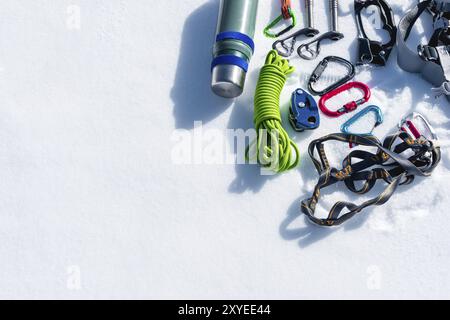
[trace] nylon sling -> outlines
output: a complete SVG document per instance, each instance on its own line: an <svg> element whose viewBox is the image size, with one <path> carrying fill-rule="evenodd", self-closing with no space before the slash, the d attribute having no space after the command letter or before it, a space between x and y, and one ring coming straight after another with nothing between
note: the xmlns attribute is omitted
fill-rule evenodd
<svg viewBox="0 0 450 320"><path fill-rule="evenodd" d="M365 209L370 206L379 206L388 202L400 185L407 185L414 181L415 176L429 176L441 160L441 151L436 141L427 140L423 135L418 139L413 139L407 132L399 132L387 137L382 144L375 136L360 136L348 134L332 134L313 141L309 147L309 154L319 174L319 179L311 198L301 201L301 211L315 224L328 227L340 225ZM376 197L358 205L353 203L342 201L336 203L331 209L327 218L319 218L315 216L316 207L320 199L321 190L339 182L344 182L347 188L355 194L365 194L374 188L378 180L382 180L387 183L386 188ZM342 170L330 166L325 150L324 143L329 141L337 141L345 143L349 143L378 148L376 153L360 150L353 151L342 161ZM363 182L362 187L358 188L355 184ZM408 150L412 154L404 155ZM395 144L396 140L401 143ZM349 210L343 213L345 209Z"/></svg>

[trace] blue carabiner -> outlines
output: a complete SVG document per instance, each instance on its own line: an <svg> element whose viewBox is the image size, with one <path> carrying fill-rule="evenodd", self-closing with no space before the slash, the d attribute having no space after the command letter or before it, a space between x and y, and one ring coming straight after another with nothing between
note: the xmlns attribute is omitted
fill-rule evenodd
<svg viewBox="0 0 450 320"><path fill-rule="evenodd" d="M361 111L355 115L342 125L341 130L343 133L348 134L353 134L357 135L366 136L372 135L374 129L383 123L384 119L382 111L378 106L372 105L371 105ZM364 133L354 133L350 132L350 126L353 126L352 125L370 112L371 112L375 113L376 117L376 121L374 126L370 132Z"/></svg>

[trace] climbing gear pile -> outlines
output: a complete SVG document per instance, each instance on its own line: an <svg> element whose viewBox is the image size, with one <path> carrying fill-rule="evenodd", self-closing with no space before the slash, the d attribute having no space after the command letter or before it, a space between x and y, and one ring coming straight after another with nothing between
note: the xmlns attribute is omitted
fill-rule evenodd
<svg viewBox="0 0 450 320"><path fill-rule="evenodd" d="M359 52L357 64L360 65L373 64L381 66L385 66L396 43L397 31L394 15L391 8L385 0L354 0L355 10L356 22L359 36L358 40L359 48ZM383 24L382 28L388 32L390 39L387 43L381 43L380 41L370 40L364 28L362 17L362 11L372 6L377 6L380 12L380 19Z"/></svg>
<svg viewBox="0 0 450 320"><path fill-rule="evenodd" d="M265 36L272 38L277 38L283 35L293 29L296 25L296 16L294 12L291 7L291 0L280 0L281 4L281 14L277 18L267 25L264 31ZM276 33L273 30L273 28L279 25L282 20L286 21L290 21L290 25L289 25L284 29Z"/></svg>
<svg viewBox="0 0 450 320"><path fill-rule="evenodd" d="M309 90L312 94L322 96L338 88L351 80L355 77L355 71L356 73L355 67L352 63L340 57L334 56L330 56L325 58L319 64L313 72L309 80L308 86ZM330 61L331 62L337 63L347 68L347 74L339 80L325 89L319 91L312 86L317 83L320 79L326 69L329 65Z"/></svg>
<svg viewBox="0 0 450 320"><path fill-rule="evenodd" d="M326 115L334 118L339 117L345 114L356 110L359 106L364 104L369 101L371 95L371 91L369 87L365 84L360 82L350 82L322 96L319 103L319 107L322 112ZM353 88L357 88L363 92L363 97L357 100L347 103L339 109L335 111L330 110L326 105L326 102L332 98L340 94Z"/></svg>
<svg viewBox="0 0 450 320"><path fill-rule="evenodd" d="M419 73L426 80L435 87L433 91L438 95L445 95L450 102L450 30L449 26L450 12L450 2L446 0L427 0L421 2L404 16L400 22L398 29L397 43L398 47L398 64L404 70L413 73ZM416 22L425 12L429 13L432 17L434 22L434 32L432 37L427 45L419 45L417 51L412 50L407 46L407 41Z"/></svg>
<svg viewBox="0 0 450 320"><path fill-rule="evenodd" d="M369 102L372 94L368 84L354 80L357 67L365 65L386 66L395 46L398 46L398 63L402 69L414 73L419 73L434 86L433 91L450 99L450 0L423 0L405 15L397 28L393 12L387 0L353 0L357 32L357 55L353 63L339 56L327 56L316 67L309 78L307 89L297 88L291 96L288 118L293 130L299 132L317 129L321 123L321 113L332 118L338 118ZM412 183L417 176L429 177L441 160L441 153L436 132L424 116L414 112L404 117L399 123L397 132L387 136L383 142L373 135L375 129L383 124L384 116L381 107L370 105L354 115L341 125L341 133L330 134L310 142L309 154L319 174L319 179L312 196L301 203L301 211L316 225L329 227L340 225L368 207L383 205L391 199L398 187ZM297 19L290 0L276 0L281 2L281 14L264 29L264 34L270 38L276 38L261 70L254 97L254 122L257 138L246 148L246 160L256 159L260 166L278 173L286 172L298 166L300 159L300 151L283 126L280 105L280 97L289 75L294 72L294 68L287 59L296 51L299 57L306 60L314 60L320 55L323 43L330 40L337 41L345 37L339 30L338 0L328 0L331 27L328 32L320 34L314 24L314 0L305 0L307 22L304 27L296 30ZM220 95L230 98L240 94L254 49L253 37L258 0L222 0L212 68L213 78L213 90ZM343 201L334 204L326 217L322 218L316 212L323 189L343 182L350 191L361 196L374 189L380 180L386 183L384 190L377 196L359 204ZM406 43L416 22L424 13L430 14L433 19L434 33L427 45L419 45L417 51L410 50ZM363 20L364 11L374 7L378 8L380 27L388 33L390 39L384 42L370 39ZM351 149L339 167L331 167L324 145L330 141L348 143ZM362 92L362 97L336 108L330 107L338 96L354 88ZM333 83L329 84L325 73L333 63L346 69L339 78L337 70L331 75ZM373 113L375 117L373 126L364 124L364 129L357 133L354 127L359 123L362 128L362 119ZM315 37L299 44L302 37ZM359 144L362 148L352 149ZM320 97L318 103L314 96ZM287 27L281 27L288 22Z"/></svg>
<svg viewBox="0 0 450 320"><path fill-rule="evenodd" d="M332 134L316 140L309 145L309 154L320 176L311 198L302 201L301 210L309 219L314 224L328 227L340 225L371 205L380 206L389 201L399 186L411 184L416 176L429 177L440 161L441 157L440 148L435 141L427 139L423 136L416 138L405 132L401 131L389 136L382 143L374 136L366 136L346 134ZM316 211L322 190L343 181L347 188L354 193L362 195L367 193L374 188L378 180L383 180L388 185L378 196L360 204L342 201L335 203L326 218L320 218L316 216ZM343 161L341 169L331 167L324 148L324 142L335 141L353 143L368 147L374 147L378 150L373 153L361 150L352 151ZM357 183L363 186L358 188ZM316 157L315 151L317 151L318 157ZM399 139L400 143L396 144Z"/></svg>
<svg viewBox="0 0 450 320"><path fill-rule="evenodd" d="M288 61L279 56L276 51L273 50L267 55L265 65L261 70L256 90L254 101L254 123L257 134L256 149L256 153L258 157L258 161L262 166L273 169L276 172L283 172L295 168L299 164L300 156L298 147L290 138L288 134L283 127L279 105L280 96L286 81L288 75L294 72L294 68L290 66ZM246 151L247 159L249 159L250 146Z"/></svg>
<svg viewBox="0 0 450 320"><path fill-rule="evenodd" d="M318 107L316 102L312 95L311 95L302 89L298 89L292 94L290 111L289 118L290 122L294 130L298 132L302 132L306 130L310 130L317 129L320 125L320 117Z"/></svg>

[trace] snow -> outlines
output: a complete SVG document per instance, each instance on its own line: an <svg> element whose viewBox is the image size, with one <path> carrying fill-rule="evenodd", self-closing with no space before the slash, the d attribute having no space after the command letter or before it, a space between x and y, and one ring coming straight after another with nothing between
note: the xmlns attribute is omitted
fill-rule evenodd
<svg viewBox="0 0 450 320"><path fill-rule="evenodd" d="M272 43L262 35L263 26L279 12L278 1L261 1L255 40L257 48L248 76L244 95L233 101L213 96L209 88L211 55L218 4L215 0L156 1L134 0L59 0L3 0L0 5L0 162L2 170L0 182L0 298L59 298L66 299L129 298L209 299L392 298L450 298L450 290L447 209L450 205L448 175L450 156L448 149L449 104L444 98L435 99L430 92L430 85L416 75L406 73L397 67L395 50L386 68L359 69L356 80L369 83L373 94L371 104L379 105L385 113L385 123L374 132L381 138L391 131L403 115L412 111L425 112L441 137L443 161L431 178L418 179L413 186L401 188L387 205L367 210L341 228L323 229L311 226L299 212L299 201L309 196L318 177L305 151L312 139L337 131L348 116L338 120L322 117L322 126L314 132L298 134L288 130L301 149L302 163L298 169L280 176L263 176L257 166L235 165L227 129L252 129L252 99L260 68ZM352 14L352 1L340 1L341 28L347 38L339 42L325 45L321 57L336 55L355 61L357 32ZM298 87L305 87L305 81L319 60L308 62L292 57L297 71L289 80L281 98L284 117L291 92ZM340 199L364 200L347 193L339 186L326 191L320 207L321 212ZM328 1L318 1L316 8L317 25L322 30L328 30L328 21L324 18ZM397 20L416 0L391 1ZM176 151L189 142L190 163L177 163ZM410 43L414 47L428 30L426 22L415 30ZM347 150L338 149L332 158L339 162ZM294 9L299 13L300 1L293 1ZM200 157L208 147L210 159Z"/></svg>

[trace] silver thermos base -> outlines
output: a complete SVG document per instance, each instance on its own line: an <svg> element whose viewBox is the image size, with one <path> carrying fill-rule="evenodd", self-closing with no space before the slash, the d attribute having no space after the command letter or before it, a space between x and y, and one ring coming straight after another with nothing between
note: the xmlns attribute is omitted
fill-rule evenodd
<svg viewBox="0 0 450 320"><path fill-rule="evenodd" d="M213 92L218 95L225 98L235 98L241 95L243 91L245 83L246 74L244 70L238 66L230 65L219 65L214 67L212 71L212 80L211 87Z"/></svg>

